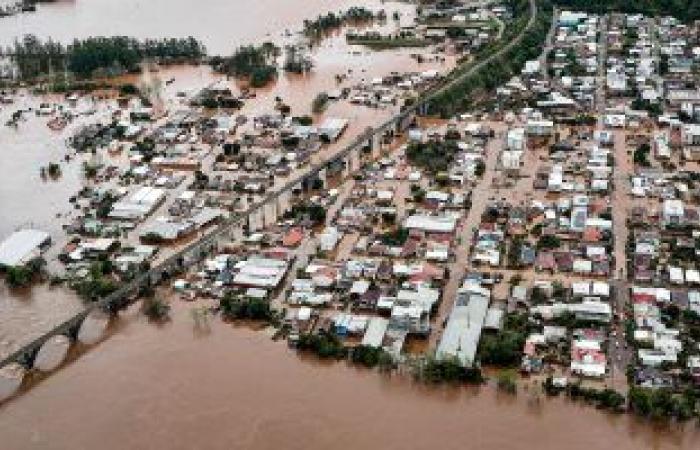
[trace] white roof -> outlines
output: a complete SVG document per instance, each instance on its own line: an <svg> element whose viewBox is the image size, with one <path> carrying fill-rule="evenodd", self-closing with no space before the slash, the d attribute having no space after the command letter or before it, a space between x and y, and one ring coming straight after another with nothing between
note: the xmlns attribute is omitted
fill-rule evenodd
<svg viewBox="0 0 700 450"><path fill-rule="evenodd" d="M278 286L287 269L287 263L283 261L258 257L254 257L235 265L241 270L235 276L233 280L234 284L254 287L271 288Z"/></svg>
<svg viewBox="0 0 700 450"><path fill-rule="evenodd" d="M405 227L409 229L417 229L432 232L436 232L449 233L454 231L456 224L455 218L446 216L436 216L414 215L408 217L405 221Z"/></svg>
<svg viewBox="0 0 700 450"><path fill-rule="evenodd" d="M372 317L369 321L367 328L362 341L362 345L378 348L382 345L383 339L389 324L389 320L379 317Z"/></svg>
<svg viewBox="0 0 700 450"><path fill-rule="evenodd" d="M9 266L17 266L25 263L35 256L38 248L50 239L50 235L43 231L31 229L25 229L14 233L0 244L0 265Z"/></svg>
<svg viewBox="0 0 700 450"><path fill-rule="evenodd" d="M469 295L466 301L458 299L449 317L446 327L438 345L437 354L438 358L457 357L463 366L469 366L473 364L482 329L487 312L489 301L486 297L479 295Z"/></svg>

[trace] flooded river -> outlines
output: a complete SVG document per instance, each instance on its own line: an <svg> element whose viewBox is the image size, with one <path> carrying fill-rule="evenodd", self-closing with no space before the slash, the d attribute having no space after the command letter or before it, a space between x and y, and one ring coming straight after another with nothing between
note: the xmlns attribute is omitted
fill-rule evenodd
<svg viewBox="0 0 700 450"><path fill-rule="evenodd" d="M611 416L561 400L530 402L524 392L515 399L501 396L492 389L425 388L398 377L389 377L339 364L324 364L311 359L301 359L283 344L272 342L265 333L227 325L214 318L205 329L195 327L187 305L175 302L172 323L155 327L133 311L126 312L108 339L16 399L0 407L0 449L113 449L136 448L169 449L345 449L350 447L391 449L456 448L505 449L527 448L578 449L700 448L700 433L695 429L658 429L627 416ZM122 0L68 0L40 6L39 11L0 20L0 45L6 45L26 32L67 42L76 37L111 34L145 37L196 36L214 53L230 53L238 44L279 38L285 29L298 29L303 19L361 3L377 8L383 4L377 1L327 0ZM44 125L47 119L29 115L17 130L0 128L0 239L27 223L48 230L59 244L72 207L66 200L83 184L80 163L62 164L62 177L57 181L43 181L38 168L69 153L64 143L71 130L53 133ZM343 37L332 37L315 50L316 71L304 77L282 75L277 84L261 92L257 102L247 104L243 114L269 112L277 95L291 105L294 114L307 114L314 94L335 87L335 74L348 74L351 82L405 70L449 69L443 63L415 64L408 51L374 53L345 46ZM0 353L6 353L83 308L79 300L66 290L41 286L17 293L0 284ZM164 70L159 77L176 81L164 88L165 99L173 99L177 91L191 92L217 79L205 66ZM350 135L383 121L391 112L332 104L327 114L351 118ZM389 12L409 5L385 5ZM36 107L37 99L19 100ZM10 109L0 110L3 124Z"/></svg>
<svg viewBox="0 0 700 450"><path fill-rule="evenodd" d="M380 0L209 0L196 2L191 0L59 0L54 3L39 6L36 13L21 14L3 19L0 23L0 44L7 45L23 34L32 34L65 42L90 36L123 35L140 38L179 37L193 36L201 40L211 54L229 54L237 46L252 42L275 39L288 30L299 30L304 19L310 19L330 11L340 11L352 6L363 5L370 7L380 7Z"/></svg>
<svg viewBox="0 0 700 450"><path fill-rule="evenodd" d="M684 430L658 429L627 416L613 416L559 399L535 402L522 390L516 399L496 392L494 388L427 388L397 376L389 377L365 370L300 358L282 343L273 343L265 333L224 324L217 318L211 318L208 331L195 328L188 305L176 303L173 322L159 327L129 313L113 336L22 396L0 408L0 440L7 449L113 449L136 448L163 449L381 449L523 449L693 449L700 448L700 432L695 428Z"/></svg>

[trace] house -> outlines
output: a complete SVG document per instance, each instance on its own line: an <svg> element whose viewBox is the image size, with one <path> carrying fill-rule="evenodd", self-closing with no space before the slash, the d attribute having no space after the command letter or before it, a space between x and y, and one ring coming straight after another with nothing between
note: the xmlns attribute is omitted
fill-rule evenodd
<svg viewBox="0 0 700 450"><path fill-rule="evenodd" d="M297 247L302 241L304 237L303 231L300 228L296 227L291 229L285 233L282 239L282 245L285 247L291 247L289 248Z"/></svg>
<svg viewBox="0 0 700 450"><path fill-rule="evenodd" d="M322 233L319 237L319 246L322 251L333 251L342 237L342 233L335 227L326 227Z"/></svg>
<svg viewBox="0 0 700 450"><path fill-rule="evenodd" d="M470 285L465 284L460 290L439 343L436 354L438 358L457 358L462 366L469 367L473 364L485 319L488 312L489 298L479 292L475 292Z"/></svg>
<svg viewBox="0 0 700 450"><path fill-rule="evenodd" d="M338 139L343 132L348 128L349 122L347 119L335 118L327 118L318 129L319 135L324 136L330 141L334 141Z"/></svg>
<svg viewBox="0 0 700 450"><path fill-rule="evenodd" d="M684 205L682 201L677 199L668 199L664 201L663 208L662 217L663 221L666 226L671 225L678 225L682 224L685 215L684 210Z"/></svg>
<svg viewBox="0 0 700 450"><path fill-rule="evenodd" d="M439 216L417 215L412 215L407 218L404 223L404 227L410 230L416 230L433 233L453 233L456 227L456 218L449 216Z"/></svg>
<svg viewBox="0 0 700 450"><path fill-rule="evenodd" d="M525 130L522 128L513 128L508 131L506 139L506 146L508 150L519 151L525 150Z"/></svg>
<svg viewBox="0 0 700 450"><path fill-rule="evenodd" d="M688 124L684 125L681 131L681 142L685 145L695 146L700 145L700 125L694 124Z"/></svg>
<svg viewBox="0 0 700 450"><path fill-rule="evenodd" d="M572 342L571 355L571 361L570 368L573 373L588 377L600 378L605 376L607 364L607 360L605 355L602 351L600 344L597 340L575 340Z"/></svg>
<svg viewBox="0 0 700 450"><path fill-rule="evenodd" d="M51 240L50 235L43 231L31 229L23 229L25 230L16 231L0 244L0 266L5 266L10 267L21 266L40 255L41 248L49 244Z"/></svg>
<svg viewBox="0 0 700 450"><path fill-rule="evenodd" d="M529 120L526 125L526 133L528 136L543 137L547 137L552 135L554 130L554 122L549 120Z"/></svg>

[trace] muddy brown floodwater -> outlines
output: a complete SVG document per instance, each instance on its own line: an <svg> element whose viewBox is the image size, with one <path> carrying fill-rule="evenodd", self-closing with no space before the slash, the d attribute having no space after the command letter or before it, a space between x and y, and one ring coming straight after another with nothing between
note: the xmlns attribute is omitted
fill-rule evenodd
<svg viewBox="0 0 700 450"><path fill-rule="evenodd" d="M59 0L54 3L39 5L37 13L21 14L2 19L0 23L0 44L7 45L25 34L33 34L45 38L49 37L62 42L70 42L74 39L94 36L121 35L139 38L182 37L193 36L201 40L211 54L229 54L236 46L256 41L275 39L287 30L298 30L304 19L312 18L330 11L340 11L352 6L382 7L380 0L209 0L202 1L184 0Z"/></svg>
<svg viewBox="0 0 700 450"><path fill-rule="evenodd" d="M493 388L426 388L399 376L387 377L369 371L299 357L283 344L272 342L266 333L224 324L212 317L208 327L196 329L187 305L174 301L173 321L160 327L148 323L132 309L122 315L108 339L0 408L0 449L276 449L417 449L438 448L521 449L581 449L700 448L700 434L694 426L659 428L627 416L612 416L558 399L535 402L522 390L517 398L500 396ZM0 20L0 45L6 45L26 32L67 42L76 37L115 34L144 37L196 36L214 53L230 53L238 44L278 38L286 28L297 29L304 18L359 4L382 8L379 0L170 0L80 0L41 5L38 12ZM59 182L43 182L37 168L70 152L64 144L70 130L55 134L45 128L46 119L29 116L18 131L0 128L0 236L31 222L59 238L70 207L66 199L83 184L79 164L62 164L63 176ZM307 112L315 92L334 87L334 75L353 67L352 81L416 67L407 51L373 53L344 46L342 37L333 37L315 51L316 71L307 77L281 77L277 85L260 93L259 103L246 106L245 114L267 111L278 94L298 113ZM29 291L11 292L0 285L0 350L5 353L83 307L69 291L39 286ZM178 90L190 92L216 79L206 68L174 68L161 74L161 79L176 78L163 94L171 99ZM326 114L352 118L352 133L380 122L390 112L333 105ZM384 3L387 12L411 6ZM51 355L43 355L46 366L55 362ZM63 351L63 342L55 342L56 349Z"/></svg>
<svg viewBox="0 0 700 450"><path fill-rule="evenodd" d="M379 449L525 449L635 449L700 448L700 435L697 429L659 429L625 415L614 416L558 399L535 402L522 390L515 399L498 393L492 388L426 388L398 376L389 377L338 363L326 364L298 356L281 343L272 342L266 333L224 324L217 318L210 318L208 330L196 329L187 304L176 302L172 322L161 326L150 324L131 310L122 317L118 332L20 397L0 408L0 441L6 449L197 449L339 449L356 448Z"/></svg>

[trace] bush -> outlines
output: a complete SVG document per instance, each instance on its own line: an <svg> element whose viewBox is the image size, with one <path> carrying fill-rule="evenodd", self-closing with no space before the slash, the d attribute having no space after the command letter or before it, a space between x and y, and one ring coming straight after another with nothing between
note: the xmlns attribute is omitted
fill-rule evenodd
<svg viewBox="0 0 700 450"><path fill-rule="evenodd" d="M138 95L140 92L138 88L133 84L129 83L119 86L119 91L120 95L125 95L123 96L132 95Z"/></svg>
<svg viewBox="0 0 700 450"><path fill-rule="evenodd" d="M458 147L455 141L436 142L432 141L425 143L419 143L413 142L409 144L406 150L406 155L410 163L426 170L434 175L440 172L446 172L454 162L455 155L458 153Z"/></svg>
<svg viewBox="0 0 700 450"><path fill-rule="evenodd" d="M320 332L317 334L301 334L297 343L297 348L301 351L313 352L314 353L321 358L325 358L340 359L346 356L347 350L337 336L327 332Z"/></svg>
<svg viewBox="0 0 700 450"><path fill-rule="evenodd" d="M475 170L475 174L477 177L481 177L485 174L486 166L483 160L478 160L476 164Z"/></svg>
<svg viewBox="0 0 700 450"><path fill-rule="evenodd" d="M392 246L403 246L408 239L409 232L408 229L402 228L397 228L397 229L383 234L380 238L381 242L385 245Z"/></svg>
<svg viewBox="0 0 700 450"><path fill-rule="evenodd" d="M269 322L273 320L274 314L267 301L258 299L243 300L229 293L222 298L219 305L222 316L227 320L242 320L265 321Z"/></svg>
<svg viewBox="0 0 700 450"><path fill-rule="evenodd" d="M521 360L522 351L525 341L525 337L523 334L509 330L504 330L495 335L483 335L479 347L479 353L480 359L483 364L494 365L502 367L510 367L519 365Z"/></svg>
<svg viewBox="0 0 700 450"><path fill-rule="evenodd" d="M476 368L466 368L462 366L457 358L438 359L430 357L426 361L421 370L417 375L423 381L431 383L459 383L480 383L484 380L480 370Z"/></svg>
<svg viewBox="0 0 700 450"><path fill-rule="evenodd" d="M28 268L23 266L16 266L12 267L5 268L5 278L7 285L13 288L17 288L26 287L30 285L33 279L34 275L32 271Z"/></svg>
<svg viewBox="0 0 700 450"><path fill-rule="evenodd" d="M601 390L593 388L587 388L583 387L579 384L573 384L568 386L566 390L569 397L573 399L580 399L589 403L593 403L596 407L613 411L620 412L624 410L625 401L625 397L616 391L608 388Z"/></svg>
<svg viewBox="0 0 700 450"><path fill-rule="evenodd" d="M636 415L658 419L665 418L673 418L679 420L686 420L697 415L696 404L697 398L694 392L690 390L675 395L671 390L662 388L656 389L651 389L636 387L631 387L628 392L629 402L629 407Z"/></svg>
<svg viewBox="0 0 700 450"><path fill-rule="evenodd" d="M299 125L304 126L309 126L313 124L313 118L309 116L302 116L300 117L295 117L295 120Z"/></svg>
<svg viewBox="0 0 700 450"><path fill-rule="evenodd" d="M517 375L515 371L511 370L504 370L498 373L497 380L497 387L501 390L511 394L517 394Z"/></svg>
<svg viewBox="0 0 700 450"><path fill-rule="evenodd" d="M635 164L645 167L650 167L651 165L648 158L651 150L649 144L642 144L634 151L633 158Z"/></svg>
<svg viewBox="0 0 700 450"><path fill-rule="evenodd" d="M108 276L112 272L112 267L110 261L99 261L92 264L87 277L73 282L71 286L78 294L82 298L87 301L95 302L107 296L117 290L118 287L116 282Z"/></svg>
<svg viewBox="0 0 700 450"><path fill-rule="evenodd" d="M560 247L561 243L559 239L555 236L549 235L545 235L540 238L537 243L537 249L556 249Z"/></svg>
<svg viewBox="0 0 700 450"><path fill-rule="evenodd" d="M252 87L262 87L277 77L277 70L274 64L274 60L279 52L279 48L270 43L265 43L260 46L245 46L239 47L233 55L227 58L218 58L212 59L212 64L217 71L238 77L248 77Z"/></svg>
<svg viewBox="0 0 700 450"><path fill-rule="evenodd" d="M151 320L156 321L163 321L168 319L171 307L168 303L156 297L148 297L144 299L142 309L143 313Z"/></svg>
<svg viewBox="0 0 700 450"><path fill-rule="evenodd" d="M311 110L315 114L320 114L326 109L329 99L328 95L323 91L316 96L312 102Z"/></svg>
<svg viewBox="0 0 700 450"><path fill-rule="evenodd" d="M364 345L360 345L353 348L351 354L351 359L353 363L362 365L371 368L375 367L382 362L384 351L383 349Z"/></svg>

